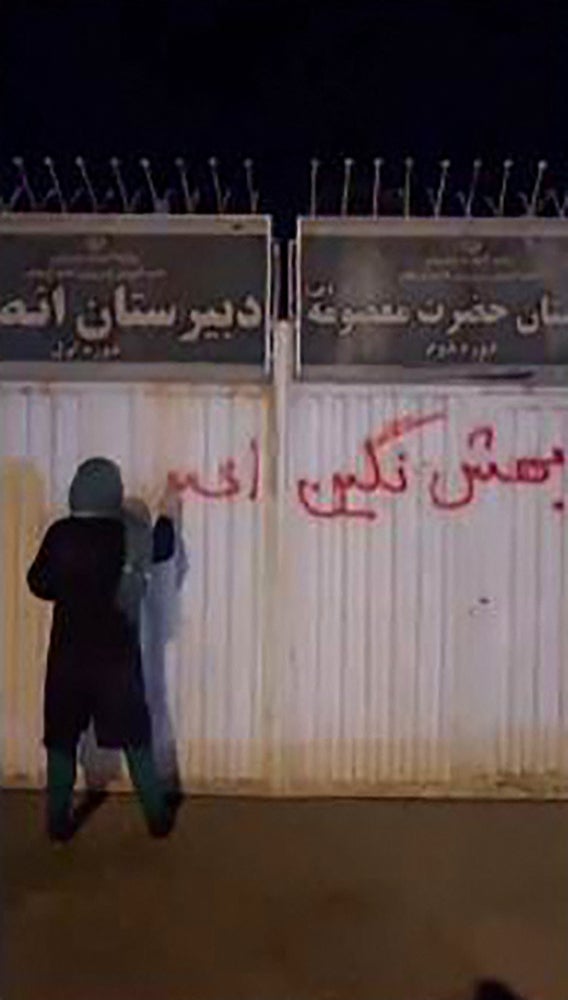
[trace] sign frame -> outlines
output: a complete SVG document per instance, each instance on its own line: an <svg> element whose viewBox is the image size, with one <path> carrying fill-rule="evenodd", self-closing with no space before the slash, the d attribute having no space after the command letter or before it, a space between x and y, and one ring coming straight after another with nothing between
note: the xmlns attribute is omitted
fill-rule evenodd
<svg viewBox="0 0 568 1000"><path fill-rule="evenodd" d="M456 377L464 376L478 380L483 377L508 377L522 369L529 375L541 375L546 368L549 374L543 376L542 381L565 381L566 365L552 362L528 363L495 362L462 364L454 363L437 364L433 362L414 363L392 362L382 364L355 362L351 365L332 362L319 364L305 361L302 355L302 332L304 303L302 266L306 239L314 237L380 238L385 237L451 237L474 241L488 238L523 239L552 237L565 239L568 251L568 219L526 216L510 218L427 217L409 218L397 216L372 217L354 216L304 216L297 219L294 261L294 356L296 377L317 379L319 374L327 379L331 376L342 380L347 376L368 379L373 372L388 380L431 381L435 371L438 381L451 380Z"/></svg>
<svg viewBox="0 0 568 1000"><path fill-rule="evenodd" d="M179 380L211 378L212 374L229 378L241 376L241 380L257 380L260 374L263 380L270 374L272 363L273 282L274 278L272 217L266 214L250 215L171 215L163 213L146 214L30 213L2 213L0 217L0 239L5 236L33 237L34 235L59 237L96 236L131 237L220 235L224 237L259 236L265 237L266 271L264 282L264 315L260 333L263 341L263 356L261 364L215 361L107 361L73 360L62 363L56 360L0 360L0 379L54 379L60 381L119 380L152 380L156 377Z"/></svg>

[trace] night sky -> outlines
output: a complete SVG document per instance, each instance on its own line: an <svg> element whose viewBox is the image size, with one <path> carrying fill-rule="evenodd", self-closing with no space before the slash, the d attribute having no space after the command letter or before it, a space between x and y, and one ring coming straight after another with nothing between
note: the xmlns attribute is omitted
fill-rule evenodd
<svg viewBox="0 0 568 1000"><path fill-rule="evenodd" d="M356 160L355 207L365 210L373 156L385 156L385 179L392 186L399 185L404 156L415 156L419 181L433 183L440 157L451 157L454 184L463 186L475 154L499 171L503 156L514 156L521 188L541 155L551 162L551 183L565 184L568 75L568 7L565 3L481 2L355 2L255 0L165 0L153 2L4 0L0 34L0 81L3 183L10 182L10 157L19 153L35 164L48 152L72 184L73 157L79 152L88 157L98 184L106 186L105 160L119 154L134 172L138 156L151 155L160 181L167 184L172 158L182 154L195 171L196 182L207 187L206 158L216 153L230 187L244 157L254 156L262 200L261 207L285 218L307 208L309 156L322 157L322 198L333 211L345 155ZM234 182L234 199L243 196Z"/></svg>

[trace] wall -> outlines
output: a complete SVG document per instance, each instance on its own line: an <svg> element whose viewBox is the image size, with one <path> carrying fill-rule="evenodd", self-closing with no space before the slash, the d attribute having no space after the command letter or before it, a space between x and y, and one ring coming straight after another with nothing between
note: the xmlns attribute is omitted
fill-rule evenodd
<svg viewBox="0 0 568 1000"><path fill-rule="evenodd" d="M565 472L562 450L568 439L568 400L552 393L533 396L514 390L327 387L301 386L294 391L289 425L287 542L285 563L287 627L290 642L287 666L281 671L278 741L285 751L277 774L284 787L419 792L567 789L567 692L568 547L564 504ZM332 504L332 474L358 474L362 489L351 488L343 513L339 488Z"/></svg>
<svg viewBox="0 0 568 1000"><path fill-rule="evenodd" d="M149 689L158 732L158 753L167 769L170 722L184 784L198 790L290 794L566 794L568 790L567 693L568 562L563 454L568 438L568 400L554 390L348 386L288 384L280 371L275 388L117 385L0 386L1 592L5 612L0 631L3 771L6 785L34 785L42 781L41 694L47 623L46 610L25 592L24 573L47 522L64 511L68 482L79 459L101 452L121 462L129 492L154 502L169 472L174 471L183 503L183 538L189 561L163 568L154 581L147 614L161 626L144 635L150 661Z"/></svg>
<svg viewBox="0 0 568 1000"><path fill-rule="evenodd" d="M38 743L41 733L41 694L48 610L25 592L25 571L49 521L65 512L68 485L76 465L85 458L100 453L121 462L128 493L156 504L169 471L197 470L206 489L217 484L217 465L233 455L250 481L254 462L251 440L266 453L267 406L262 390L188 390L178 387L87 386L24 387L0 387L1 516L3 617L0 648L2 652L3 764L7 783L37 783L41 778L44 758ZM263 772L262 691L262 639L264 548L264 506L248 498L248 494L223 502L201 498L187 510L183 535L189 568L179 563L161 570L153 586L152 604L169 605L167 622L161 615L158 636L153 638L153 695L158 704L161 730L167 727L161 693L167 687L169 713L177 739L180 770L210 786L217 779L258 783Z"/></svg>

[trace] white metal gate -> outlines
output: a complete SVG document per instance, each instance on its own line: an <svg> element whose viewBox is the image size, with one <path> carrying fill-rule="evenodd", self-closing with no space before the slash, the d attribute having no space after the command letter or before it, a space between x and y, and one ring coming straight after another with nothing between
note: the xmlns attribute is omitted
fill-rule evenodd
<svg viewBox="0 0 568 1000"><path fill-rule="evenodd" d="M184 492L183 536L189 562L186 572L179 560L156 576L152 600L162 616L161 645L151 644L158 751L163 727L173 727L183 781L195 789L280 794L565 794L568 790L567 696L568 552L564 499L566 476L560 453L568 444L568 402L551 390L292 385L280 369L274 386L0 385L0 531L2 755L5 784L34 786L42 781L41 701L48 618L45 608L27 594L24 574L47 523L65 510L67 486L79 460L102 453L121 462L128 491L152 502L172 470Z"/></svg>

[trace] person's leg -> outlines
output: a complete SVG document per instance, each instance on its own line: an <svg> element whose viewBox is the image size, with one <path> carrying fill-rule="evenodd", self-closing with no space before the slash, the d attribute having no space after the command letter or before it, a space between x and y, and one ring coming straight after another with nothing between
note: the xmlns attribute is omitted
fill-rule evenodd
<svg viewBox="0 0 568 1000"><path fill-rule="evenodd" d="M72 806L73 792L76 775L76 750L73 746L67 749L53 748L47 748L47 807L48 833L52 839L61 840L68 839L72 832Z"/></svg>
<svg viewBox="0 0 568 1000"><path fill-rule="evenodd" d="M158 775L153 758L151 746L144 745L140 746L127 746L125 750L131 779L139 798L150 832L155 835L166 835L171 831L172 819L171 812L168 807L167 795Z"/></svg>

